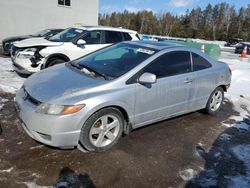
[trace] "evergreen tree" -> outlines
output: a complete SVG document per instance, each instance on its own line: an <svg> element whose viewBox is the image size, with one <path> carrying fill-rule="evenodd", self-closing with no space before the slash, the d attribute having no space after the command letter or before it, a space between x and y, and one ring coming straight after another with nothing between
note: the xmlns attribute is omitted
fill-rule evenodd
<svg viewBox="0 0 250 188"><path fill-rule="evenodd" d="M126 28L138 31L139 33L166 36L180 37L187 38L198 38L210 40L227 40L231 38L241 38L246 41L250 41L250 5L247 7L243 7L238 10L236 10L234 6L231 6L225 2L214 5L208 4L203 11L200 7L192 9L191 11L187 10L186 14L178 16L173 15L169 12L161 12L156 14L151 11L144 10L134 13L126 10L122 12L116 12L105 14L99 14L99 24L109 26Z"/></svg>

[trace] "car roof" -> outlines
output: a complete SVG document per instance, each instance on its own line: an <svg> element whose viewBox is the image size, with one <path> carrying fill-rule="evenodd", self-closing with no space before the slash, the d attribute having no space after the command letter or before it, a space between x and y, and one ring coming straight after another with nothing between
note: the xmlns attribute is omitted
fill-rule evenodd
<svg viewBox="0 0 250 188"><path fill-rule="evenodd" d="M170 42L153 41L145 40L140 40L138 41L127 41L124 43L128 43L137 45L150 48L153 49L161 51L162 50L168 48L179 46L184 46L182 45Z"/></svg>
<svg viewBox="0 0 250 188"><path fill-rule="evenodd" d="M250 43L250 42L242 42L243 45L248 45L249 47Z"/></svg>
<svg viewBox="0 0 250 188"><path fill-rule="evenodd" d="M137 33L136 31L123 28L119 27L120 28L105 26L75 26L71 28L77 28L85 30L98 30L96 29L103 30L116 31L125 32L132 33L136 34Z"/></svg>
<svg viewBox="0 0 250 188"><path fill-rule="evenodd" d="M53 31L60 30L62 31L66 29L60 28L47 28L49 29L40 30L42 31L49 30Z"/></svg>

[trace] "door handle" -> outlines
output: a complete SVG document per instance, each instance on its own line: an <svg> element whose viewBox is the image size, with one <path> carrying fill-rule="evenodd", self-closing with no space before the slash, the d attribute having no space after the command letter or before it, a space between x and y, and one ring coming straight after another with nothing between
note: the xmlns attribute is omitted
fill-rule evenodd
<svg viewBox="0 0 250 188"><path fill-rule="evenodd" d="M191 79L187 79L183 82L186 83L192 83L194 81Z"/></svg>

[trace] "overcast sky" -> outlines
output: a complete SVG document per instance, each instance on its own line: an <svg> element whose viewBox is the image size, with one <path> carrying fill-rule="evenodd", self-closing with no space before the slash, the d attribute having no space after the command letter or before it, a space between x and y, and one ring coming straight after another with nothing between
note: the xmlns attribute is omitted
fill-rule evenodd
<svg viewBox="0 0 250 188"><path fill-rule="evenodd" d="M177 15L185 13L187 9L191 9L200 6L201 8L205 8L210 2L213 5L218 3L225 2L229 3L230 5L234 5L237 9L243 6L243 7L247 7L247 4L250 4L250 0L99 0L100 6L99 11L100 9L100 13L110 13L116 11L121 12L125 10L126 9L131 12L136 12L143 9L155 11L154 12L168 11Z"/></svg>

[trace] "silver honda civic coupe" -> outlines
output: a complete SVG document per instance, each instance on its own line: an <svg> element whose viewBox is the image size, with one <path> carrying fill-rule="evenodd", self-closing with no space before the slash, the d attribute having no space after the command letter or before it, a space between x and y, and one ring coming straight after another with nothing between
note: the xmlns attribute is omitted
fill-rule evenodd
<svg viewBox="0 0 250 188"><path fill-rule="evenodd" d="M15 103L22 126L29 136L38 141L51 146L62 148L72 148L76 146L91 151L103 151L109 149L117 143L122 134L128 134L131 130L176 116L198 110L203 109L209 114L215 114L221 108L224 97L224 93L229 87L231 80L231 72L227 64L215 60L197 50L192 48L169 43L142 41L135 42L124 42L105 48L83 57L65 64L57 65L37 73L28 78L20 90L16 93Z"/></svg>

